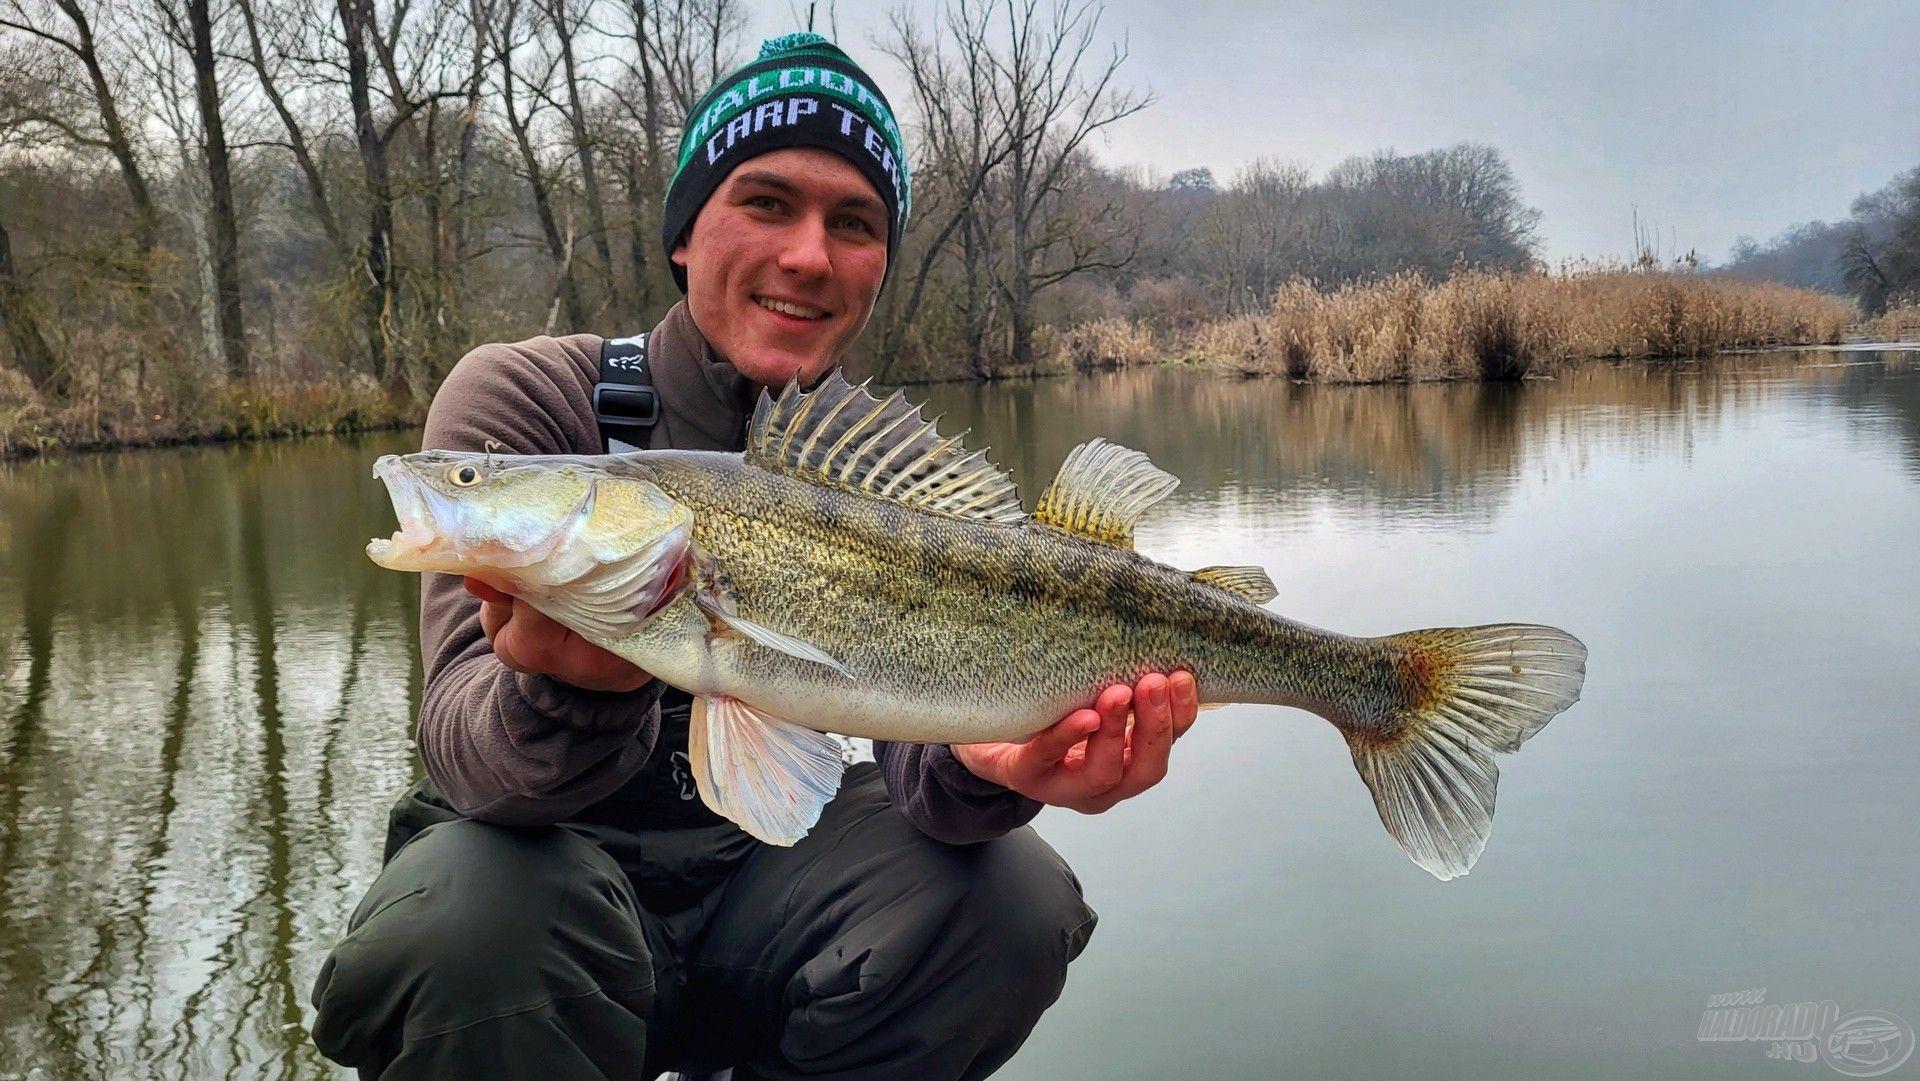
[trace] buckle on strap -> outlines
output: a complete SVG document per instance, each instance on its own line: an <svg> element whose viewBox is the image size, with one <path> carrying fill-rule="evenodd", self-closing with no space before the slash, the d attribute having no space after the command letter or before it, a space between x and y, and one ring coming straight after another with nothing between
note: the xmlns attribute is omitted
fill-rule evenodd
<svg viewBox="0 0 1920 1081"><path fill-rule="evenodd" d="M654 387L602 382L594 385L592 393L592 405L596 422L603 425L648 427L657 423L661 413L659 399Z"/></svg>

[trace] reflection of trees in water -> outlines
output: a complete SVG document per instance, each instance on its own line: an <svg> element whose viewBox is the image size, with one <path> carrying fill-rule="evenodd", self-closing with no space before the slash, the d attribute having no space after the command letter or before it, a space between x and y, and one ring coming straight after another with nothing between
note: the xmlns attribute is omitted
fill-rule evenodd
<svg viewBox="0 0 1920 1081"><path fill-rule="evenodd" d="M1557 379L1513 384L1450 383L1356 387L1293 384L1279 380L1245 381L1203 372L1156 370L988 387L946 386L929 389L935 410L949 410L948 430L973 425L972 444L993 446L992 458L1013 470L1030 505L1072 446L1098 435L1137 448L1182 480L1181 502L1218 503L1229 501L1259 504L1264 517L1284 523L1329 502L1388 528L1402 518L1476 523L1490 520L1511 497L1527 457L1562 449L1624 451L1633 455L1686 454L1699 425L1710 418L1738 415L1785 392L1782 378L1799 361L1744 358L1704 375L1695 365L1593 364L1573 368Z"/></svg>
<svg viewBox="0 0 1920 1081"><path fill-rule="evenodd" d="M365 538L392 526L384 495L366 474L375 448L315 443L78 459L0 469L0 625L27 629L0 648L26 654L0 702L20 701L0 717L0 935L0 1077L40 1065L52 1076L321 1076L329 1071L303 1037L304 987L377 863L383 806L410 775L407 694L418 686L413 583L364 560Z"/></svg>

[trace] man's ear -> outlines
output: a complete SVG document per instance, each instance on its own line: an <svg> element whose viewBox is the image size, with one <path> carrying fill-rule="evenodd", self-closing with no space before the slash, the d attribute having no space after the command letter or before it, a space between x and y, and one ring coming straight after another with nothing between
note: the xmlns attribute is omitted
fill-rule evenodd
<svg viewBox="0 0 1920 1081"><path fill-rule="evenodd" d="M673 263L683 268L688 266L688 243L684 238L674 246L670 254L670 258Z"/></svg>

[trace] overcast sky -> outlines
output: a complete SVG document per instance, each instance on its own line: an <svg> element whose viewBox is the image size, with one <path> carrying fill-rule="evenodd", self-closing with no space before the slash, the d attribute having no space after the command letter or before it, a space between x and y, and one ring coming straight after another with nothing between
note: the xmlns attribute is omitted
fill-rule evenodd
<svg viewBox="0 0 1920 1081"><path fill-rule="evenodd" d="M1663 249L1672 237L1718 262L1742 233L1763 239L1796 222L1843 217L1853 197L1920 163L1920 0L1560 3L1485 0L1470 4L1383 0L1258 3L1241 0L1107 0L1101 30L1131 47L1123 73L1157 98L1147 111L1117 126L1097 153L1107 162L1145 164L1162 173L1206 165L1224 183L1242 163L1267 155L1297 161L1320 173L1346 156L1389 147L1408 153L1471 139L1494 144L1513 165L1528 203L1541 210L1545 256L1626 256L1633 244L1633 210L1660 226ZM884 26L888 1L838 0L841 41L905 111L906 87L866 40ZM769 34L794 28L768 4L753 29ZM827 30L824 1L816 29Z"/></svg>

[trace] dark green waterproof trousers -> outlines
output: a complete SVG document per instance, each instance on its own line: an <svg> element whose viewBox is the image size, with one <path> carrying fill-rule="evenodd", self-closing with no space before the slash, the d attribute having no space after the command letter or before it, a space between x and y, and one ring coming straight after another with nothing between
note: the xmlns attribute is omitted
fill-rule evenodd
<svg viewBox="0 0 1920 1081"><path fill-rule="evenodd" d="M1067 965L1085 945L1096 922L1067 866L1029 827L978 845L950 846L928 838L893 808L875 765L855 765L814 831L790 849L757 844L729 826L634 832L589 822L520 829L481 823L455 815L425 781L394 808L388 861L317 978L314 1040L326 1056L381 1081L421 1078L652 1078L662 1070L735 1068L734 1078L942 1079L984 1077L1010 1058L1063 987Z"/></svg>

